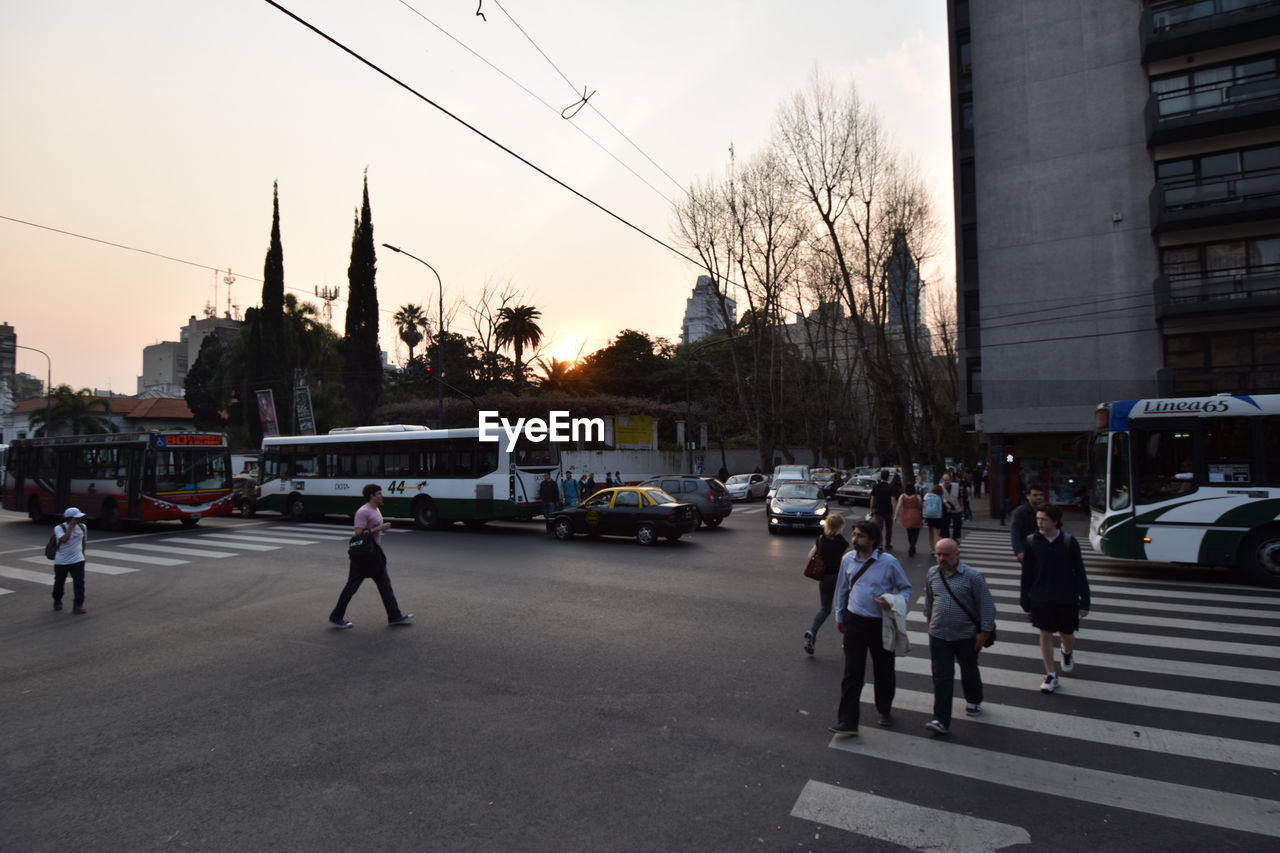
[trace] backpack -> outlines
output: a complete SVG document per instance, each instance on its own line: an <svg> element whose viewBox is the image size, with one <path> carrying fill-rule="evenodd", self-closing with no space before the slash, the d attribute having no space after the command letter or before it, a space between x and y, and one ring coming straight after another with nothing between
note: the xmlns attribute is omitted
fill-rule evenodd
<svg viewBox="0 0 1280 853"><path fill-rule="evenodd" d="M59 546L58 535L55 531L50 537L45 547L44 552L46 558L50 560L55 560Z"/></svg>
<svg viewBox="0 0 1280 853"><path fill-rule="evenodd" d="M923 501L923 509L922 514L924 518L928 518L937 519L942 517L943 511L943 505L942 496L932 492L925 494Z"/></svg>

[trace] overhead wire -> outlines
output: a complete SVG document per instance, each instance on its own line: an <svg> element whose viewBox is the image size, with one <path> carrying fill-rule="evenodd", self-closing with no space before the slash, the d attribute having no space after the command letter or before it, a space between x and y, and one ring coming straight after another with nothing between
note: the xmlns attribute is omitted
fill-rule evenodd
<svg viewBox="0 0 1280 853"><path fill-rule="evenodd" d="M438 103L359 53L283 6L275 0L262 0L268 4L422 101L445 115L497 148L612 218L670 252L697 266L696 260L558 178Z"/></svg>
<svg viewBox="0 0 1280 853"><path fill-rule="evenodd" d="M633 140L604 115L595 104L590 103L585 97L581 98L587 106L626 141L652 165L666 177L683 193L688 193L687 189L659 164ZM498 0L492 0L517 29L543 57L569 86L577 98L577 87L532 37L513 17Z"/></svg>
<svg viewBox="0 0 1280 853"><path fill-rule="evenodd" d="M558 109L504 70L495 64L405 0L396 0L401 4L424 20L468 52L536 100L553 113L562 116L562 110ZM573 128L648 187L668 204L674 204L673 200L662 192L647 179L576 123L570 122Z"/></svg>

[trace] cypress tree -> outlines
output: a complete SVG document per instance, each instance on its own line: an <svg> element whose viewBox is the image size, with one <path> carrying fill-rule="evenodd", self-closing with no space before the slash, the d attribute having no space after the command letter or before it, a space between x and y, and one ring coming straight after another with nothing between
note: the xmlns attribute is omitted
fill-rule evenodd
<svg viewBox="0 0 1280 853"><path fill-rule="evenodd" d="M347 398L353 409L358 424L369 424L382 396L382 368L379 344L379 315L376 288L376 257L366 172L364 179L362 208L354 223L351 257L348 273L348 301L345 325L344 354L344 381Z"/></svg>

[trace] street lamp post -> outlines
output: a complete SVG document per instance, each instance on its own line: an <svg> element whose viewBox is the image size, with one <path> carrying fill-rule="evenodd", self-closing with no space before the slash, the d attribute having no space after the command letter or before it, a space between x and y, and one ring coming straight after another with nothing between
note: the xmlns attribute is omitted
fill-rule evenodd
<svg viewBox="0 0 1280 853"><path fill-rule="evenodd" d="M46 358L48 369L46 387L46 417L45 430L51 429L50 421L52 400L51 367L51 359L49 355L42 350L36 348L14 344L16 349L23 349L36 352L42 355Z"/></svg>
<svg viewBox="0 0 1280 853"><path fill-rule="evenodd" d="M702 349L742 339L743 335L727 337L705 342L691 349L685 354L686 364L686 442L689 472L694 474L693 453L694 441L692 437L691 382L691 374L693 359Z"/></svg>
<svg viewBox="0 0 1280 853"><path fill-rule="evenodd" d="M422 264L432 271L438 281L439 309L439 321L434 343L435 355L433 369L437 374L441 369L441 349L440 342L444 329L443 298L443 285L440 275L431 264L411 253L391 244L383 243L382 246L394 252L406 255ZM432 377L436 380L437 396L437 428L443 428L444 424L443 405L443 383L439 375Z"/></svg>

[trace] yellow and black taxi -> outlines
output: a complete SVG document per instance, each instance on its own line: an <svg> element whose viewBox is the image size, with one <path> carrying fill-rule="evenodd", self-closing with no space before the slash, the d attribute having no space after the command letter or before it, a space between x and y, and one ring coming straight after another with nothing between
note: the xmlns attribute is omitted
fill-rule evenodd
<svg viewBox="0 0 1280 853"><path fill-rule="evenodd" d="M575 534L632 536L642 545L652 545L662 536L673 542L696 529L698 522L693 504L680 502L660 488L637 486L608 488L596 492L581 504L556 510L547 521L548 530L558 539L567 540Z"/></svg>

